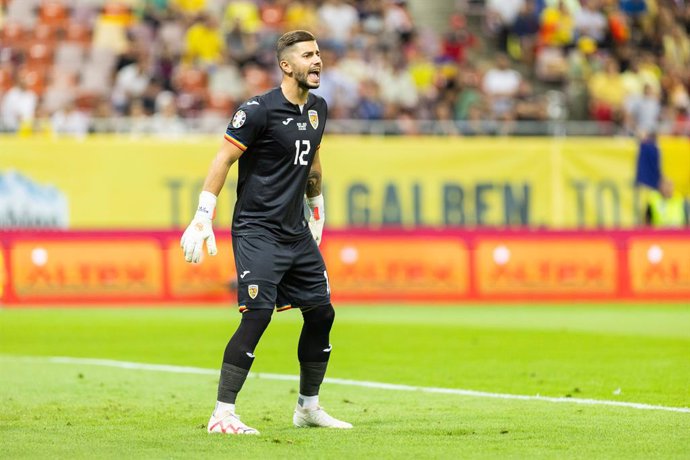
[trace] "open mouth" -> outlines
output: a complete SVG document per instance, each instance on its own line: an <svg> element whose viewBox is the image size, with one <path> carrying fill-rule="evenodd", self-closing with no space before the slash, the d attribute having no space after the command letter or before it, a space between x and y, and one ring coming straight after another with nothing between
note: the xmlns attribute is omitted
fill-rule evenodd
<svg viewBox="0 0 690 460"><path fill-rule="evenodd" d="M312 69L308 74L308 76L311 80L320 81L320 76L321 70L319 69Z"/></svg>

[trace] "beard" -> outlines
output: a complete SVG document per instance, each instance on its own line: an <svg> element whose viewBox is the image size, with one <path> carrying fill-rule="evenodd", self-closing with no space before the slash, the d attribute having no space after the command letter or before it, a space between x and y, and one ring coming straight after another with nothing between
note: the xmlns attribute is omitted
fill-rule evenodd
<svg viewBox="0 0 690 460"><path fill-rule="evenodd" d="M305 71L297 72L296 70L294 73L294 77L299 87L306 90L315 89L320 86L320 81L315 83L309 82L309 68Z"/></svg>

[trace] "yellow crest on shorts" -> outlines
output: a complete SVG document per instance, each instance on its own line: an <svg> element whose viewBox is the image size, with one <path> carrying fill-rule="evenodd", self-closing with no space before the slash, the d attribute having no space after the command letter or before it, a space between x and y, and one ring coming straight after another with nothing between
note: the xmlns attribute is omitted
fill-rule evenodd
<svg viewBox="0 0 690 460"><path fill-rule="evenodd" d="M311 126L316 130L319 124L318 113L316 110L309 110L308 113L309 119Z"/></svg>
<svg viewBox="0 0 690 460"><path fill-rule="evenodd" d="M257 297L259 290L259 286L255 284L252 284L248 286L248 293L251 298L254 299Z"/></svg>

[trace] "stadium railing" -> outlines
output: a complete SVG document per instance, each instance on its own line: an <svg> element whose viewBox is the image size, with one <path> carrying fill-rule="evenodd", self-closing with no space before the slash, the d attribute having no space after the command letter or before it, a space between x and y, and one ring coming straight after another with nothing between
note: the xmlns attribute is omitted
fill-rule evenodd
<svg viewBox="0 0 690 460"><path fill-rule="evenodd" d="M396 135L483 136L512 135L517 136L628 136L633 134L620 124L609 122L585 121L507 121L484 120L474 121L411 119L391 120L337 119L329 119L325 129L327 134L378 135ZM176 120L157 120L153 117L143 119L126 117L96 118L90 120L89 133L103 133L153 135L161 135L216 134L225 130L230 116L217 114L193 118L180 118ZM690 136L690 121L676 123L666 122L660 123L657 130L658 134ZM22 130L23 133L38 133L53 132L49 119L36 119L32 125ZM10 132L0 123L0 133Z"/></svg>

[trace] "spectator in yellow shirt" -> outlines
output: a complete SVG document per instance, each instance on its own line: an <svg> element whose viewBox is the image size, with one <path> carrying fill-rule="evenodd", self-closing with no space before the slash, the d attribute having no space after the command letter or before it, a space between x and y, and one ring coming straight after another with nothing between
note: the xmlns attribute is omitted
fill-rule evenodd
<svg viewBox="0 0 690 460"><path fill-rule="evenodd" d="M541 25L540 30L540 37L543 44L553 46L565 46L573 43L575 26L573 17L564 3L560 3L556 6L551 6L544 9L541 14L540 21Z"/></svg>
<svg viewBox="0 0 690 460"><path fill-rule="evenodd" d="M622 107L626 94L618 64L613 58L606 62L604 71L599 71L593 74L588 83L588 87L590 99L590 110L594 119L601 121L612 121L620 119Z"/></svg>
<svg viewBox="0 0 690 460"><path fill-rule="evenodd" d="M223 56L225 47L223 37L220 31L218 21L212 15L202 14L197 19L193 25L187 31L185 37L185 52L184 59L186 63L197 64L204 68L212 67L222 63Z"/></svg>
<svg viewBox="0 0 690 460"><path fill-rule="evenodd" d="M193 17L201 13L205 10L206 6L206 0L170 0L170 4L176 9L184 15L188 17Z"/></svg>
<svg viewBox="0 0 690 460"><path fill-rule="evenodd" d="M255 34L261 29L262 23L258 6L255 2L248 0L239 0L230 2L226 8L224 15L224 28L229 32L239 26L243 33Z"/></svg>

